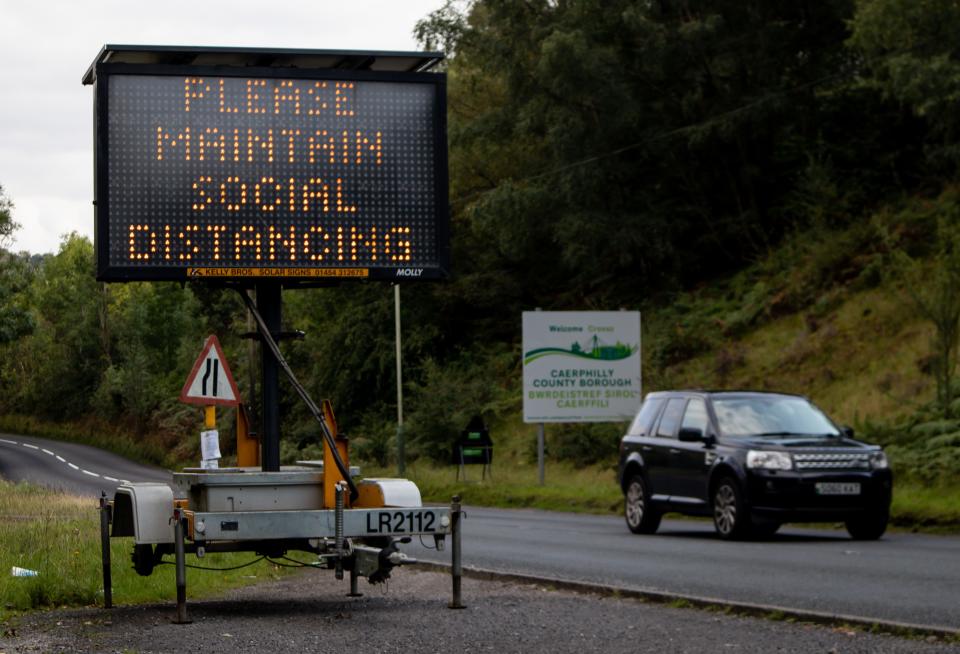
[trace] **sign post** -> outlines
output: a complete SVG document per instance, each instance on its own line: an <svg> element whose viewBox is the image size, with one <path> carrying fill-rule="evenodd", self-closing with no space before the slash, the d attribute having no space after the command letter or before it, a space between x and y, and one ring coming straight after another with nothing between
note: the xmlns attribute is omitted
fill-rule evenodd
<svg viewBox="0 0 960 654"><path fill-rule="evenodd" d="M237 406L240 402L240 396L225 356L216 335L209 335L181 391L180 400L186 403L202 405L204 409L204 424L205 430L201 435L201 447L203 467L215 467L215 463L220 457L216 427L216 405Z"/></svg>

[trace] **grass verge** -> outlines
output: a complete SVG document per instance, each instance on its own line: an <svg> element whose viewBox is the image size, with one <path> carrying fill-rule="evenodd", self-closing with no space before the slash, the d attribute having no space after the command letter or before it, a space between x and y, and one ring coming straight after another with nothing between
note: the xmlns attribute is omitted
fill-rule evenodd
<svg viewBox="0 0 960 654"><path fill-rule="evenodd" d="M448 503L453 495L459 495L469 504L505 508L534 508L548 510L609 514L620 510L622 498L613 470L609 467L595 466L578 469L565 463L550 463L545 468L545 485L539 486L537 467L511 464L503 467L492 466L491 475L481 481L481 466L468 466L466 480L456 480L456 467L438 467L418 461L406 469L405 475L417 484L425 501ZM363 471L371 477L394 475L396 470L379 470L365 467Z"/></svg>
<svg viewBox="0 0 960 654"><path fill-rule="evenodd" d="M893 525L911 530L944 533L960 533L960 487L943 485L931 486L912 481L895 481L893 502L891 510L891 520Z"/></svg>
<svg viewBox="0 0 960 654"><path fill-rule="evenodd" d="M103 603L99 533L99 517L95 501L24 484L13 484L0 480L0 623L4 623L17 614L28 610L69 606L87 606ZM149 577L139 577L131 567L132 538L111 539L113 594L115 604L155 602L172 602L175 598L174 565L162 565ZM290 571L262 561L254 565L237 570L216 572L212 571L188 570L188 598L196 598L214 595L230 588L280 577ZM252 553L209 554L201 562L190 556L187 563L213 567L236 566L256 558ZM39 572L36 577L12 577L11 570L14 566Z"/></svg>

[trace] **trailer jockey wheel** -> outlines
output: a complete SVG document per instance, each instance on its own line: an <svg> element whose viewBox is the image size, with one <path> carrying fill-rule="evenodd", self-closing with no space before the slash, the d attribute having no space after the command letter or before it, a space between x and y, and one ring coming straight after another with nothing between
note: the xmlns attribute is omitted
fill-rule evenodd
<svg viewBox="0 0 960 654"><path fill-rule="evenodd" d="M139 576L150 576L154 569L155 561L154 557L153 546L149 544L135 544L132 556L133 567Z"/></svg>

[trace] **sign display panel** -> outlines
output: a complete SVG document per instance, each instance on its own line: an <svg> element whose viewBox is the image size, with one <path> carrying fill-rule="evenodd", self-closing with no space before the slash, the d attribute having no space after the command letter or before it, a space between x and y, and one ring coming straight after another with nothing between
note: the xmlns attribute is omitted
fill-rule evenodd
<svg viewBox="0 0 960 654"><path fill-rule="evenodd" d="M97 231L98 277L103 280L278 277L300 279L323 277L399 279L445 277L448 261L447 193L444 76L439 74L311 72L262 69L241 76L210 70L156 66L146 72L134 65L102 65L97 77Z"/></svg>
<svg viewBox="0 0 960 654"><path fill-rule="evenodd" d="M609 312L555 312L535 311L522 314L524 419L528 423L565 422L614 422L632 420L641 400L640 313L623 311Z"/></svg>

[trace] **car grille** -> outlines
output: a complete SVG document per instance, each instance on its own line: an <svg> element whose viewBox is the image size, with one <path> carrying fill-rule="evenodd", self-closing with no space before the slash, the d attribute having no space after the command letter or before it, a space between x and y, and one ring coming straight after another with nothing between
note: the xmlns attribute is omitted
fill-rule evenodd
<svg viewBox="0 0 960 654"><path fill-rule="evenodd" d="M868 455L864 453L834 453L801 453L793 454L794 464L798 470L870 470Z"/></svg>

